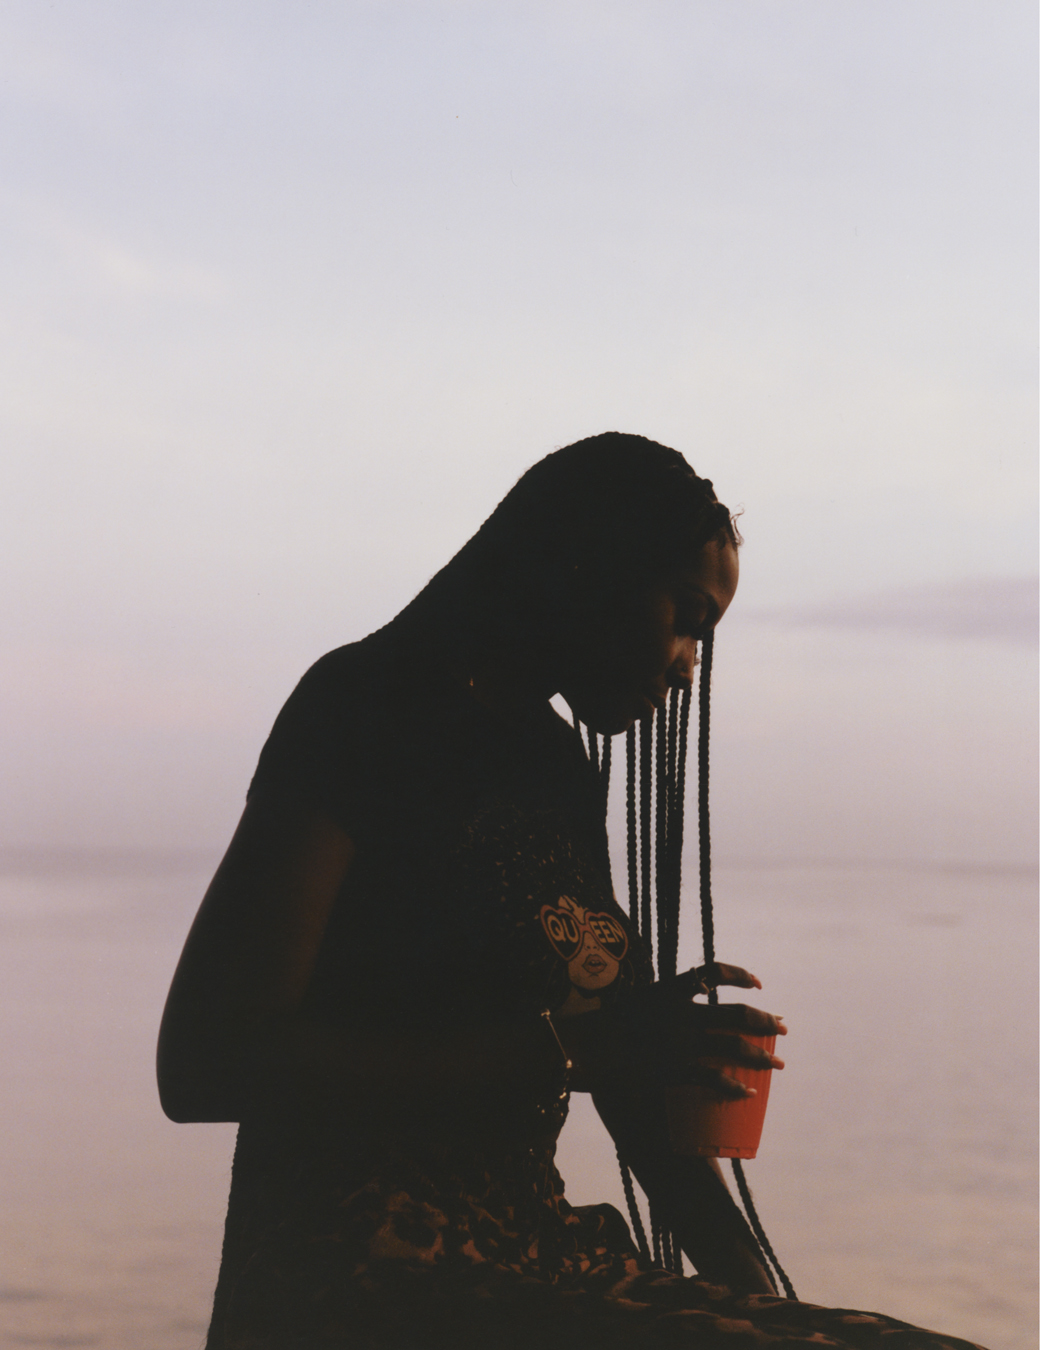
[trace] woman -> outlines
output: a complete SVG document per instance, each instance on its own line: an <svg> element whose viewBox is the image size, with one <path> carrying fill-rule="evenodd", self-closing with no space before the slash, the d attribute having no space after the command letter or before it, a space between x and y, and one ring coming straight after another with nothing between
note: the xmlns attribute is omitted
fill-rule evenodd
<svg viewBox="0 0 1040 1350"><path fill-rule="evenodd" d="M162 1106L175 1121L241 1121L209 1350L556 1346L763 1345L779 1340L835 1345L964 1346L872 1315L842 1313L779 1299L718 1173L705 1162L669 1158L660 1105L667 1082L699 1082L728 1097L746 1092L726 1069L783 1063L732 1032L785 1034L779 1019L751 1007L694 1004L704 985L696 972L654 985L649 956L612 893L600 790L578 734L554 713L548 699L560 692L583 723L608 737L655 713L673 688L691 684L698 642L721 620L737 588L739 539L726 509L676 452L639 437L606 434L549 455L522 478L473 539L387 628L319 660L289 698L263 750L241 822L193 925L170 993L159 1041ZM587 1091L701 1275L698 1280L667 1273L640 1259L623 1217L609 1205L570 1208L552 1161L570 1090ZM701 973L713 984L761 987L749 972L721 964Z"/></svg>

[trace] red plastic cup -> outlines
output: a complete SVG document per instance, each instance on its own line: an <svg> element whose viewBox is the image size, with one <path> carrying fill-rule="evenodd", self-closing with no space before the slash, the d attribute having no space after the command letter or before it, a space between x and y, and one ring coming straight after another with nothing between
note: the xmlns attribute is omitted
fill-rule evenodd
<svg viewBox="0 0 1040 1350"><path fill-rule="evenodd" d="M734 1100L721 1100L705 1088L697 1085L683 1085L667 1089L666 1102L669 1133L673 1152L683 1156L706 1156L750 1159L756 1156L762 1132L771 1079L772 1069L753 1069L741 1066L727 1065L727 1075L756 1090L757 1096ZM773 1054L776 1036L749 1036L744 1039Z"/></svg>

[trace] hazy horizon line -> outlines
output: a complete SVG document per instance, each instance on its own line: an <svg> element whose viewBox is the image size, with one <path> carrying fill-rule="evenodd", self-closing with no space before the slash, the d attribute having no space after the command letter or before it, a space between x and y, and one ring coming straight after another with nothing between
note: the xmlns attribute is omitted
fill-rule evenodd
<svg viewBox="0 0 1040 1350"><path fill-rule="evenodd" d="M96 875L131 875L141 873L183 873L217 867L225 847L216 846L20 845L0 846L0 876L35 875L68 875L84 869ZM1040 861L987 861L909 857L872 858L863 856L797 857L721 854L714 859L716 868L745 868L751 870L812 868L903 869L969 874L1040 876Z"/></svg>

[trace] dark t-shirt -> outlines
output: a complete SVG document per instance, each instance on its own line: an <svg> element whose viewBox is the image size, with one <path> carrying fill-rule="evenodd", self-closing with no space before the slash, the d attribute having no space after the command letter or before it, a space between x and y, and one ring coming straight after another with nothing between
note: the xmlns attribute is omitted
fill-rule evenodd
<svg viewBox="0 0 1040 1350"><path fill-rule="evenodd" d="M612 893L601 787L577 733L545 702L505 716L483 707L469 690L431 672L384 631L326 655L309 670L286 703L262 752L249 794L288 794L333 818L353 840L357 851L330 917L303 1009L306 1016L345 1028L368 1025L425 1031L440 1025L527 1021L534 1028L543 1009L563 1018L609 1004L625 989L652 979L650 962ZM546 1261L547 1221L565 1235L569 1261L582 1267L585 1231L566 1207L551 1157L567 1108L560 1096L560 1058L546 1027L546 1084L540 1100L486 1103L479 1087L406 1118L369 1123L255 1118L240 1127L210 1345L224 1345L223 1331L264 1289L286 1280L284 1303L299 1308L312 1299L315 1271L305 1254L326 1242L358 1279L369 1280L386 1231L394 1231L391 1248L440 1271L483 1262L528 1269L541 1236L542 1264Z"/></svg>
<svg viewBox="0 0 1040 1350"><path fill-rule="evenodd" d="M327 654L306 674L279 716L262 754L250 792L291 791L336 820L358 847L356 859L333 912L308 995L308 1013L336 1023L371 1020L381 1024L448 1019L508 1020L549 1010L567 1015L610 1003L622 990L651 978L650 965L611 890L602 789L576 732L544 702L504 716L479 704L470 690L416 670L383 634Z"/></svg>

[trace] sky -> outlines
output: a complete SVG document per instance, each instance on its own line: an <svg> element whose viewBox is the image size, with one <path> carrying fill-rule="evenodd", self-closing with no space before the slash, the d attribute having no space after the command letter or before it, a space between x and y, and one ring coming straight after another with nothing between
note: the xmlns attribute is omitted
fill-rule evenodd
<svg viewBox="0 0 1040 1350"><path fill-rule="evenodd" d="M219 849L231 833L263 736L297 678L318 655L387 621L476 528L524 469L553 448L604 429L640 432L680 449L742 518L742 583L717 640L713 763L717 849L726 857L900 859L952 865L1021 867L1036 859L1036 15L1019 0L522 0L129 2L8 0L0 8L0 555L3 559L0 847Z"/></svg>

